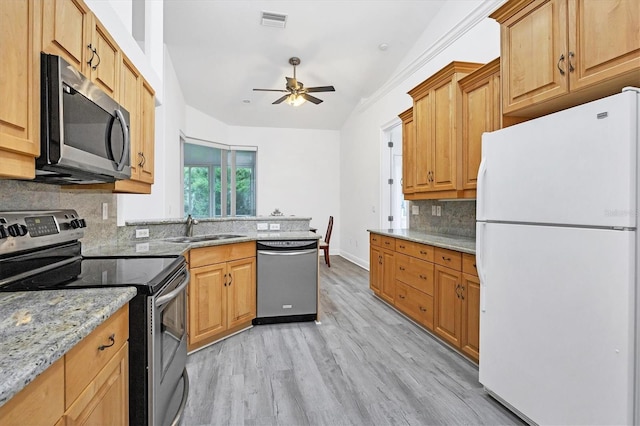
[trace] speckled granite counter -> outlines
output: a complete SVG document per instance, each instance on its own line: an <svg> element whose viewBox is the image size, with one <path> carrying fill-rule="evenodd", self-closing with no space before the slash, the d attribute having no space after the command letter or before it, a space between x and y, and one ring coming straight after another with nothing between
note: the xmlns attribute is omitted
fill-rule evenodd
<svg viewBox="0 0 640 426"><path fill-rule="evenodd" d="M110 245L104 245L96 247L83 247L82 252L84 256L172 256L186 253L189 249L194 248L262 240L299 240L320 239L322 235L308 231L293 231L275 232L260 232L246 233L239 237L220 240L215 240L187 243L182 243L170 242L166 240L148 240L141 239L138 241L122 242Z"/></svg>
<svg viewBox="0 0 640 426"><path fill-rule="evenodd" d="M135 296L136 290L132 287L112 288L57 290L33 292L0 293L0 407L102 323Z"/></svg>
<svg viewBox="0 0 640 426"><path fill-rule="evenodd" d="M367 232L383 235L430 245L434 246L458 251L471 254L475 254L475 239L472 238L447 235L430 234L425 232L406 229L372 229Z"/></svg>

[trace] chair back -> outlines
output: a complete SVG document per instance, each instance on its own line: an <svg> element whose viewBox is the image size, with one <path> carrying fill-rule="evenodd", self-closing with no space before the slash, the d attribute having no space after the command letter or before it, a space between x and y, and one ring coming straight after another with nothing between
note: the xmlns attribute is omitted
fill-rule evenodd
<svg viewBox="0 0 640 426"><path fill-rule="evenodd" d="M330 216L329 219L328 226L327 230L325 234L324 241L325 243L329 244L331 236L333 225L333 216Z"/></svg>

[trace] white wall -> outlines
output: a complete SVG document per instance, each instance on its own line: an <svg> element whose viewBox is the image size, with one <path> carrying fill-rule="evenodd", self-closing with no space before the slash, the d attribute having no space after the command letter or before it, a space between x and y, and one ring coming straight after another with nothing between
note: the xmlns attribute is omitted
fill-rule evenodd
<svg viewBox="0 0 640 426"><path fill-rule="evenodd" d="M428 28L399 68L394 84L383 88L361 107L356 109L346 122L341 131L340 172L341 176L340 215L342 220L340 238L341 255L367 268L369 264L368 236L367 229L374 229L382 227L380 214L381 202L381 129L401 112L412 106L412 99L406 92L452 61L488 62L499 56L499 24L488 18L482 18L490 12L485 12L478 20L476 8L483 2L475 1L449 1L432 22L437 23ZM500 2L493 2L495 10ZM414 73L405 72L415 68Z"/></svg>
<svg viewBox="0 0 640 426"><path fill-rule="evenodd" d="M229 132L231 145L252 145L258 147L257 162L257 215L268 215L277 208L285 215L312 217L311 226L317 228L319 233L324 236L330 214L334 216L334 226L330 248L331 254L340 254L340 241L339 237L341 227L340 206L340 175L339 168L340 146L340 132L327 130L240 127L230 127Z"/></svg>

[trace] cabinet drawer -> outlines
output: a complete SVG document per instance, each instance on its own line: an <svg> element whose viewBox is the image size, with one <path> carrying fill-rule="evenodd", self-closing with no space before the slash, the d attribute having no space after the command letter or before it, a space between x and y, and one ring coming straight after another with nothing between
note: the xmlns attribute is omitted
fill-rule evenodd
<svg viewBox="0 0 640 426"><path fill-rule="evenodd" d="M476 276L477 277L478 275L476 263L476 258L474 255L463 253L462 256L462 272L465 273Z"/></svg>
<svg viewBox="0 0 640 426"><path fill-rule="evenodd" d="M392 237L382 236L381 237L381 247L391 250L395 251L396 243L396 239Z"/></svg>
<svg viewBox="0 0 640 426"><path fill-rule="evenodd" d="M59 359L0 408L0 424L7 426L19 426L31 424L54 425L64 413L64 364L63 359Z"/></svg>
<svg viewBox="0 0 640 426"><path fill-rule="evenodd" d="M128 325L129 309L127 304L103 323L73 348L65 356L65 393L66 409L73 403L85 388L128 340ZM111 344L110 336L113 336L113 345L100 350L102 346Z"/></svg>
<svg viewBox="0 0 640 426"><path fill-rule="evenodd" d="M370 236L370 245L380 247L382 244L382 236L378 234L371 233Z"/></svg>
<svg viewBox="0 0 640 426"><path fill-rule="evenodd" d="M396 273L395 278L429 295L433 295L434 281L434 264L412 257L400 253L396 253Z"/></svg>
<svg viewBox="0 0 640 426"><path fill-rule="evenodd" d="M435 247L419 243L397 239L396 244L396 251L427 261L433 262L434 258L434 248Z"/></svg>
<svg viewBox="0 0 640 426"><path fill-rule="evenodd" d="M433 304L433 297L415 289L399 281L396 281L395 295L395 306L401 311L416 321L430 330L433 330L433 321L434 317Z"/></svg>
<svg viewBox="0 0 640 426"><path fill-rule="evenodd" d="M197 248L190 250L189 257L189 262L190 268L194 268L239 259L256 256L256 246L254 241L249 242L236 243L214 246Z"/></svg>
<svg viewBox="0 0 640 426"><path fill-rule="evenodd" d="M456 251L435 247L435 263L445 266L458 271L461 271L462 267L462 253Z"/></svg>

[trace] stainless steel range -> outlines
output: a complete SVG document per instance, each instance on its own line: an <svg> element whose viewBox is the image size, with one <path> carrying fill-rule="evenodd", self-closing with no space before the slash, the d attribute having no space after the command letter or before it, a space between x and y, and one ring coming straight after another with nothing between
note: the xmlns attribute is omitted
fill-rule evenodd
<svg viewBox="0 0 640 426"><path fill-rule="evenodd" d="M172 425L178 423L186 402L189 386L186 368L186 287L190 279L184 256L162 257L82 257L80 240L84 234L83 229L88 225L74 210L49 210L39 211L0 212L0 292L28 291L101 287L134 286L139 293L130 301L129 352L129 371L130 425Z"/></svg>

